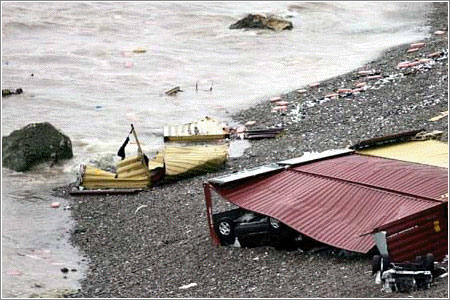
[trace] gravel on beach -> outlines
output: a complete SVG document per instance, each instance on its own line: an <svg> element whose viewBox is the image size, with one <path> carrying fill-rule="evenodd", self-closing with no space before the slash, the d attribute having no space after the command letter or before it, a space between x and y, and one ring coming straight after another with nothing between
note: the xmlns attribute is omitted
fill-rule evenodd
<svg viewBox="0 0 450 300"><path fill-rule="evenodd" d="M270 247L246 248L216 247L212 245L207 224L202 183L208 179L231 172L299 156L308 151L320 151L345 147L360 140L417 129L445 131L441 140L448 139L448 117L432 123L429 119L448 109L448 34L434 35L435 30L448 30L448 3L433 3L435 8L429 17L430 37L422 41L426 45L417 51L408 53L409 44L393 48L358 70L320 82L319 88L301 87L306 93L301 94L296 91L281 95L282 99L289 102L286 114L270 112L273 106L268 97L262 102L233 116L237 122L257 121L255 127L266 128L281 123L285 125L285 133L278 138L253 141L242 157L230 159L222 171L163 185L135 195L67 196L70 186L56 189L56 193L70 198L73 217L77 223L70 241L85 254L89 262L89 269L79 292L68 296L87 298L170 298L174 297L191 298L205 297L274 298L346 298L415 297L448 298L448 278L435 280L430 289L405 294L384 292L371 275L371 257L363 255L344 256L326 251L309 252L280 250ZM360 93L328 100L322 97L339 89L354 89L357 82L368 82L368 88ZM397 63L424 58L437 51L442 51L440 56L413 68L397 69ZM382 79L372 79L359 75L359 70L373 70L381 73ZM135 212L142 205L148 205ZM300 115L293 113L297 109Z"/></svg>

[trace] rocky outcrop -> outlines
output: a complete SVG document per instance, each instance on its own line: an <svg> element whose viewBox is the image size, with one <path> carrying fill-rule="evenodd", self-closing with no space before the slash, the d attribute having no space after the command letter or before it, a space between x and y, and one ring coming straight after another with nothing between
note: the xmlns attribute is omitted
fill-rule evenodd
<svg viewBox="0 0 450 300"><path fill-rule="evenodd" d="M73 157L72 146L70 138L65 135L48 122L43 123L36 123L30 124L19 130L14 131L8 136L2 137L2 158L3 166L21 172L29 170L33 166L43 162L50 162L55 163L63 159L68 159Z"/></svg>
<svg viewBox="0 0 450 300"><path fill-rule="evenodd" d="M249 14L248 16L231 25L229 28L232 29L242 29L247 28L264 29L268 29L276 31L289 30L293 28L292 22L285 20L275 16L267 16L260 14Z"/></svg>
<svg viewBox="0 0 450 300"><path fill-rule="evenodd" d="M2 97L4 97L16 94L22 94L23 92L22 88L19 88L14 91L15 90L6 89L2 89Z"/></svg>

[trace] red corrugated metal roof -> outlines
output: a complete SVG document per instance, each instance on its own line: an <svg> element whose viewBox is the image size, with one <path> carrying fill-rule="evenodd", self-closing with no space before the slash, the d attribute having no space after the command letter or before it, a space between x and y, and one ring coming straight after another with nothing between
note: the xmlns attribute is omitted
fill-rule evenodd
<svg viewBox="0 0 450 300"><path fill-rule="evenodd" d="M324 243L340 248L358 252L366 253L375 245L371 235L360 236L374 228L428 208L436 204L435 200L425 199L430 196L434 198L447 192L447 185L442 183L447 172L440 168L438 173L425 166L402 162L400 166L390 160L352 154L347 156L329 159L286 170L266 178L255 181L250 184L242 184L230 188L214 186L216 191L231 202L243 208L273 217L302 233ZM407 188L401 185L404 181L401 176L406 176L419 186L416 190L413 184L407 183ZM425 175L424 182L412 177ZM429 173L436 175L433 181L428 180ZM403 169L402 173L397 171L392 164ZM389 178L389 180L377 179L377 176ZM386 190L400 189L401 193Z"/></svg>
<svg viewBox="0 0 450 300"><path fill-rule="evenodd" d="M355 154L339 157L334 159L324 160L301 166L295 167L294 170L320 175L371 186L420 197L431 198L440 201L447 201L440 197L448 191L448 169L439 167L413 163L402 161Z"/></svg>

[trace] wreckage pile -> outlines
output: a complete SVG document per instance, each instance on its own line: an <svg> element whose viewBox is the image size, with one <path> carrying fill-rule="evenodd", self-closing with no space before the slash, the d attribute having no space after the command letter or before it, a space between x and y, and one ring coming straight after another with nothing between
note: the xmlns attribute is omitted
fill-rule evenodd
<svg viewBox="0 0 450 300"><path fill-rule="evenodd" d="M358 70L320 83L317 87L302 87L306 92L293 91L280 97L288 103L286 112L271 112L274 105L268 97L267 101L233 116L241 124L257 119L260 127L267 128L280 123L284 123L284 134L278 138L251 141L252 146L242 157L227 160L224 172L191 178L134 195L79 197L72 201L73 215L78 224L71 240L89 257L90 270L80 292L72 297L247 297L251 298L266 297L282 298L325 297L344 298L405 297L405 294L386 294L379 285L375 285L371 267L372 257L338 252L347 258L319 248L307 252L295 251L279 251L268 246L249 249L211 246L206 216L202 183L208 179L294 157L299 157L305 152L342 148L366 139L419 129L444 131L441 140L448 139L448 116L435 121L429 120L448 110L448 61L444 58L429 66L395 79L377 88L320 103L319 99L340 89L348 89L361 79ZM418 51L407 53L410 44L389 50L380 58L366 65L362 70L377 70L386 77L404 71L396 69L397 63L446 49L448 41L446 35L432 35ZM448 298L448 284L446 278L432 282L430 289L410 292L409 297ZM431 32L447 28L447 3L433 3L442 8L435 12L430 22ZM291 120L291 112L297 110L296 121ZM305 103L315 103L311 107Z"/></svg>

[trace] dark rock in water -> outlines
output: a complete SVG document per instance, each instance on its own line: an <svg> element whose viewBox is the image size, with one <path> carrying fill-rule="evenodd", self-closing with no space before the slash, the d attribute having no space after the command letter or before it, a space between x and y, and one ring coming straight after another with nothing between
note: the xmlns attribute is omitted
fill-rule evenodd
<svg viewBox="0 0 450 300"><path fill-rule="evenodd" d="M30 124L19 130L15 130L8 136L2 137L2 158L3 166L18 171L27 171L33 166L43 162L50 162L55 163L62 159L69 159L73 157L72 146L70 138L65 135L48 122L43 123L36 123Z"/></svg>
<svg viewBox="0 0 450 300"><path fill-rule="evenodd" d="M64 267L62 269L61 267L61 272L64 273L68 273L69 272L68 268Z"/></svg>
<svg viewBox="0 0 450 300"><path fill-rule="evenodd" d="M9 89L2 89L2 97L9 96L15 94L22 94L23 92L22 88L19 88L14 91L13 91Z"/></svg>
<svg viewBox="0 0 450 300"><path fill-rule="evenodd" d="M268 29L276 31L289 30L293 28L292 22L284 20L278 17L274 16L266 16L259 14L249 14L248 16L231 25L229 28L232 29L255 28L264 29Z"/></svg>

